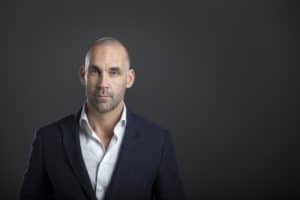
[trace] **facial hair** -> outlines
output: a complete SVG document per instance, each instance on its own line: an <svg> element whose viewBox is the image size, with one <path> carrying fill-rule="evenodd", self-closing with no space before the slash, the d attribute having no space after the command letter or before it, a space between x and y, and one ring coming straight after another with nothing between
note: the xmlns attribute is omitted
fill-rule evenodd
<svg viewBox="0 0 300 200"><path fill-rule="evenodd" d="M88 100L95 111L99 113L105 113L115 109L120 103L123 100L124 96L124 92L122 92L118 95L115 95L111 92L101 88L99 91L99 89L95 89L95 91L90 91L88 95ZM107 98L109 99L102 100L97 97L98 95L105 96L109 97Z"/></svg>

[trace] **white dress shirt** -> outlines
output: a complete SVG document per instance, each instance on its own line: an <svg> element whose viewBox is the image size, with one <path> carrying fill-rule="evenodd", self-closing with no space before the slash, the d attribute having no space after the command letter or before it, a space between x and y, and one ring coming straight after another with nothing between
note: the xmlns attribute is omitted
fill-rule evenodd
<svg viewBox="0 0 300 200"><path fill-rule="evenodd" d="M103 200L105 192L110 181L118 156L126 126L126 114L127 110L125 104L124 104L122 113L120 119L116 124L114 128L113 135L106 150L100 141L100 138L96 134L92 128L88 120L84 103L79 122L80 124L80 143L83 156L86 167L94 190L97 198L97 200Z"/></svg>

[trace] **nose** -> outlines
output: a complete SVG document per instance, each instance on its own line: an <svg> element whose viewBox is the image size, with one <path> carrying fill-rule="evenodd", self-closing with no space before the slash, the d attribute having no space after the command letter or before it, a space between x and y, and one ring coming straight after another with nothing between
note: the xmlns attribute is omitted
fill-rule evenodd
<svg viewBox="0 0 300 200"><path fill-rule="evenodd" d="M107 73L106 72L102 72L104 73L101 73L98 79L98 81L97 86L101 88L107 88L109 85L109 77Z"/></svg>

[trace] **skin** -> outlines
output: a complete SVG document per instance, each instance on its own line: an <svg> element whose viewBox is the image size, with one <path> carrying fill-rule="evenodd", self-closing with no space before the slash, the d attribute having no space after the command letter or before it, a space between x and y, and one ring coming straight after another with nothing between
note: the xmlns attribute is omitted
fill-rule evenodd
<svg viewBox="0 0 300 200"><path fill-rule="evenodd" d="M85 89L86 99L86 111L89 122L106 149L112 136L114 127L119 120L124 106L124 98L126 89L132 87L135 79L135 73L133 69L129 68L128 55L126 49L120 44L116 42L111 42L99 45L97 44L91 47L90 52L90 57L88 66L80 66L79 75L80 73L80 80Z"/></svg>

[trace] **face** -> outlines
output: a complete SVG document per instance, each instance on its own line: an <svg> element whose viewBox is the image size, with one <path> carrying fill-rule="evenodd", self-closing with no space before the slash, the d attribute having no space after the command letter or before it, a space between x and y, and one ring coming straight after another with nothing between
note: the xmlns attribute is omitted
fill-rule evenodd
<svg viewBox="0 0 300 200"><path fill-rule="evenodd" d="M127 88L131 87L134 81L134 73L133 69L129 69L127 59L126 52L123 47L118 44L104 44L106 45L96 46L92 47L90 55L90 60L89 65L85 67L81 66L80 70L80 74L81 80L85 87L85 91L88 105L95 111L98 113L105 113L113 110L124 101L125 92Z"/></svg>

